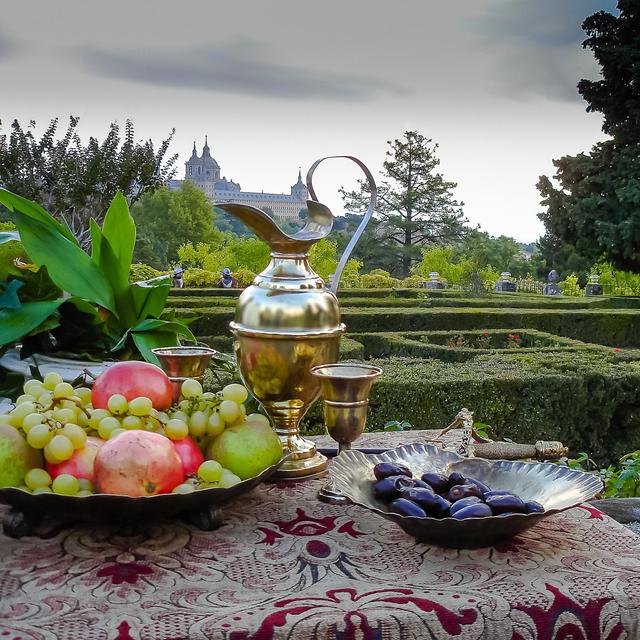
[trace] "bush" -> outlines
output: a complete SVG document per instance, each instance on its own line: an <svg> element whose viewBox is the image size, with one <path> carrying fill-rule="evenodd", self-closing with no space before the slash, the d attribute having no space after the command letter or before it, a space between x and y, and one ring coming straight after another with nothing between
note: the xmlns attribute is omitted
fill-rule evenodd
<svg viewBox="0 0 640 640"><path fill-rule="evenodd" d="M237 281L240 288L245 288L251 285L257 274L249 269L242 267L236 270L233 274Z"/></svg>
<svg viewBox="0 0 640 640"><path fill-rule="evenodd" d="M424 288L425 279L420 275L412 275L402 280L402 286L408 288Z"/></svg>
<svg viewBox="0 0 640 640"><path fill-rule="evenodd" d="M129 279L131 283L148 280L162 275L164 273L148 265L141 263L133 263L130 268Z"/></svg>
<svg viewBox="0 0 640 640"><path fill-rule="evenodd" d="M382 289L399 287L401 283L401 280L391 277L387 272L377 273L372 272L369 274L365 274L360 277L361 286L364 288L369 288ZM381 270L373 270L380 272Z"/></svg>
<svg viewBox="0 0 640 640"><path fill-rule="evenodd" d="M215 287L215 286L219 280L220 276L214 272L203 269L195 268L191 268L184 271L183 279L185 287Z"/></svg>
<svg viewBox="0 0 640 640"><path fill-rule="evenodd" d="M560 288L563 295L577 297L585 295L585 290L580 287L578 283L578 277L574 274L572 274L563 281L559 283Z"/></svg>

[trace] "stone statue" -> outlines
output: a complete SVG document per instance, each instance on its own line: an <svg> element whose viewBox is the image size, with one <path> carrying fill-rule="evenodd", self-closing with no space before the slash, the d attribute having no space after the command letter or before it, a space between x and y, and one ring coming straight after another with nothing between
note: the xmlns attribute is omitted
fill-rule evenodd
<svg viewBox="0 0 640 640"><path fill-rule="evenodd" d="M598 296L603 295L603 288L599 281L599 276L596 274L592 274L590 277L590 282L586 286L586 296Z"/></svg>
<svg viewBox="0 0 640 640"><path fill-rule="evenodd" d="M424 283L424 287L428 289L445 289L445 284L440 281L440 276L438 272L429 272L430 280Z"/></svg>
<svg viewBox="0 0 640 640"><path fill-rule="evenodd" d="M511 274L510 272L501 272L501 278L495 285L495 291L500 292L516 292L516 284L510 280Z"/></svg>
<svg viewBox="0 0 640 640"><path fill-rule="evenodd" d="M559 276L558 272L555 270L551 270L548 276L548 282L544 285L543 290L543 295L562 295L560 288L558 284Z"/></svg>

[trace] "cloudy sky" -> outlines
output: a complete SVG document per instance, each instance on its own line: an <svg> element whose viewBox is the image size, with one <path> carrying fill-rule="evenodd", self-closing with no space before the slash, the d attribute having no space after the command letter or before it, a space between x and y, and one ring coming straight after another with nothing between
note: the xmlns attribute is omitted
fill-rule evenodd
<svg viewBox="0 0 640 640"><path fill-rule="evenodd" d="M468 220L495 235L505 233L527 242L540 236L538 193L534 187L540 174L553 172L551 159L585 150L602 137L600 116L588 113L574 86L581 77L596 78L597 70L589 52L579 47L584 35L578 27L584 18L598 9L614 10L614 0L325 0L321 2L237 0L231 2L156 0L55 0L0 0L0 116L5 131L13 118L45 125L51 117L81 116L81 134L103 136L110 121L133 118L139 136L160 141L175 127L173 151L179 153L179 178L195 139L201 148L205 134L224 175L241 183L243 189L287 192L301 165L304 171L317 157L344 153L359 156L375 173L381 168L387 140L400 137L405 130L416 129L439 144L442 173L457 184L456 196L464 202ZM336 188L354 184L358 171L343 161L332 161L318 170L317 195L338 214L343 211Z"/></svg>

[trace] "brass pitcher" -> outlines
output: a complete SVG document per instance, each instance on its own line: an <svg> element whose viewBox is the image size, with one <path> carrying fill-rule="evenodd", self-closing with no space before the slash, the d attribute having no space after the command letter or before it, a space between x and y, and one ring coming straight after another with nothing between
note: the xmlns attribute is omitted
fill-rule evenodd
<svg viewBox="0 0 640 640"><path fill-rule="evenodd" d="M327 458L317 451L314 443L299 435L299 422L320 393L320 381L310 373L314 366L337 362L340 338L346 329L340 318L340 310L336 292L344 264L374 211L376 191L373 178L367 168L357 159L347 156L333 156L351 159L361 167L368 179L372 195L369 209L341 259L330 290L326 289L324 282L308 264L308 253L312 245L328 235L333 226L333 215L326 206L317 201L312 183L313 171L326 157L314 163L306 176L310 198L307 202L308 218L303 229L291 236L284 233L267 213L248 205L231 203L216 205L242 221L271 247L271 260L268 266L240 296L231 330L235 337L234 348L243 382L265 409L286 450L293 454L279 469L277 476L281 478L304 478L321 474L327 467Z"/></svg>

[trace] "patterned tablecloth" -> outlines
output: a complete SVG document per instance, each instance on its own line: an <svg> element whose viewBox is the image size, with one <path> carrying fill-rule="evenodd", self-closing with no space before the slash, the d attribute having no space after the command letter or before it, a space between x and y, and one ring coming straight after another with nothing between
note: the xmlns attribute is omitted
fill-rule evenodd
<svg viewBox="0 0 640 640"><path fill-rule="evenodd" d="M476 550L454 550L418 544L393 524L357 507L342 508L319 503L315 496L323 480L291 484L273 484L260 487L228 508L225 524L215 532L202 532L176 521L146 525L141 532L129 536L108 528L78 527L42 538L11 539L0 535L0 640L137 640L323 638L346 640L485 638L522 640L565 639L615 640L640 638L640 538L588 505L544 519L538 526L499 546ZM364 444L378 446L373 439Z"/></svg>

